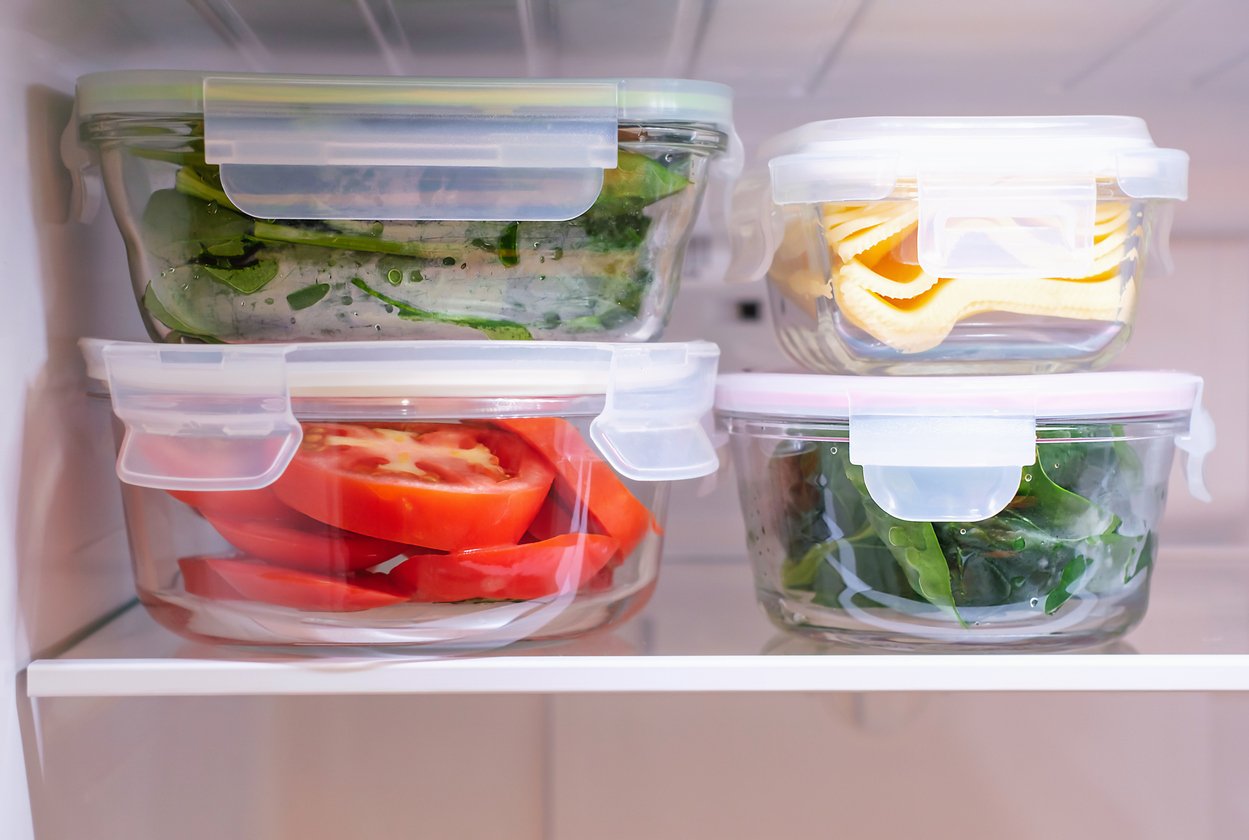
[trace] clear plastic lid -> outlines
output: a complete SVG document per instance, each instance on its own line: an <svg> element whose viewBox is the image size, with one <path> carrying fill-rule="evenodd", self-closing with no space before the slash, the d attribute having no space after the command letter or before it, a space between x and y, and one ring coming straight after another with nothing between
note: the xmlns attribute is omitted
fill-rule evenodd
<svg viewBox="0 0 1249 840"><path fill-rule="evenodd" d="M282 474L303 437L295 409L306 405L322 419L374 419L379 401L402 406L404 419L451 419L596 413L589 431L602 456L623 476L640 481L680 480L714 473L719 462L703 421L711 410L719 348L708 342L643 344L533 342L524 344L459 341L245 345L166 345L86 339L81 343L90 377L106 385L116 414L126 429L116 468L125 483L168 490L248 490L266 486ZM197 458L200 445L207 438L230 441L230 457ZM159 451L169 456L156 465L144 458L144 451Z"/></svg>
<svg viewBox="0 0 1249 840"><path fill-rule="evenodd" d="M1093 232L1099 185L1113 185L1122 198L1183 201L1187 196L1188 154L1155 146L1143 120L1124 116L1054 116L1050 117L898 117L841 119L811 123L773 138L760 149L758 166L739 183L734 210L736 276L761 277L780 238L773 210L784 205L877 201L892 197L901 185L911 185L918 205L918 262L929 274L940 277L980 277L1079 276L1094 264Z"/></svg>
<svg viewBox="0 0 1249 840"><path fill-rule="evenodd" d="M1028 376L976 377L853 377L798 374L725 374L718 379L715 410L728 417L770 418L779 421L844 422L848 428L851 462L864 467L867 486L874 500L897 518L919 521L977 521L1002 511L1018 489L1020 469L1035 462L1038 426L1068 423L1109 425L1129 420L1176 417L1187 420L1175 443L1188 454L1187 475L1190 492L1199 499L1209 500L1202 474L1203 460L1215 445L1214 423L1202 405L1203 380L1195 375L1171 372L1100 372Z"/></svg>
<svg viewBox="0 0 1249 840"><path fill-rule="evenodd" d="M79 121L108 116L203 116L205 161L219 166L224 191L241 210L260 218L524 220L566 220L586 212L601 191L604 170L616 168L619 124L685 123L732 132L731 89L715 83L670 79L528 79L287 76L170 71L117 71L86 75L78 79L76 108Z"/></svg>

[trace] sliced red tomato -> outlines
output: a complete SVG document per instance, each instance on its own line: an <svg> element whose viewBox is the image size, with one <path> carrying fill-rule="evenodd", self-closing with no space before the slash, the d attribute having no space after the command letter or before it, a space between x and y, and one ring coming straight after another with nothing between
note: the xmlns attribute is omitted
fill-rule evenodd
<svg viewBox="0 0 1249 840"><path fill-rule="evenodd" d="M555 476L549 463L518 437L502 430L454 424L352 424L305 423L303 444L274 486L279 500L322 523L386 540L447 551L517 543L542 503Z"/></svg>
<svg viewBox="0 0 1249 840"><path fill-rule="evenodd" d="M166 491L172 496L182 502L193 507L208 518L222 517L237 521L298 522L306 518L279 500L270 486L258 490L240 491Z"/></svg>
<svg viewBox="0 0 1249 840"><path fill-rule="evenodd" d="M222 577L214 569L211 561L234 559L229 557L205 556L182 557L178 562L183 578L184 589L190 594L215 600L239 600L243 597Z"/></svg>
<svg viewBox="0 0 1249 840"><path fill-rule="evenodd" d="M347 531L324 524L287 508L291 518L285 521L238 520L212 515L206 517L216 530L233 546L246 554L275 564L317 572L342 574L365 569L414 550L427 551Z"/></svg>
<svg viewBox="0 0 1249 840"><path fill-rule="evenodd" d="M187 593L219 600L245 600L309 611L338 612L359 611L390 605L406 599L391 588L386 575L363 573L342 577L319 575L298 570L267 565L244 558L216 556L195 556L179 559Z"/></svg>
<svg viewBox="0 0 1249 840"><path fill-rule="evenodd" d="M575 511L578 505L585 505L596 528L619 541L621 554L626 557L634 550L653 526L652 514L629 490L610 466L598 456L584 440L574 425L560 417L510 419L493 421L499 426L518 435L545 457L555 470L556 478L554 489L564 504Z"/></svg>
<svg viewBox="0 0 1249 840"><path fill-rule="evenodd" d="M390 572L389 577L394 581L397 591L408 592L412 600L427 602L451 602L475 599L524 600L548 596L566 589L579 589L598 574L619 549L619 543L612 537L590 534L565 534L544 541L512 546L478 549L443 555L413 555Z"/></svg>
<svg viewBox="0 0 1249 840"><path fill-rule="evenodd" d="M305 423L303 444L273 488L281 501L323 523L373 537L440 550L451 550L517 543L545 497L554 476L551 467L521 439L497 429L434 423L390 424Z"/></svg>
<svg viewBox="0 0 1249 840"><path fill-rule="evenodd" d="M530 542L546 540L556 536L574 533L588 532L592 531L584 505L575 510L571 509L560 497L559 492L551 491L526 531L525 541Z"/></svg>

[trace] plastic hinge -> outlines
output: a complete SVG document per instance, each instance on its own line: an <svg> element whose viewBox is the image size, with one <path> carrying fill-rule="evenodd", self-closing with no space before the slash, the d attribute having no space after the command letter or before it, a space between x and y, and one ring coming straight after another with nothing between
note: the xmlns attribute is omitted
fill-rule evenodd
<svg viewBox="0 0 1249 840"><path fill-rule="evenodd" d="M668 481L702 477L716 471L720 462L704 421L712 406L719 350L711 343L697 342L690 345L665 348L661 353L682 354L682 359L664 359L666 371L671 363L673 374L658 381L653 366L657 349L643 345L613 347L611 379L602 413L591 422L590 437L604 458L621 476L640 481Z"/></svg>
<svg viewBox="0 0 1249 840"><path fill-rule="evenodd" d="M205 160L219 165L223 190L239 209L257 218L404 220L567 220L586 212L601 192L604 171L618 165L618 89L615 83L574 81L534 83L522 80L278 79L217 76L204 79Z"/></svg>
<svg viewBox="0 0 1249 840"><path fill-rule="evenodd" d="M285 370L285 347L229 348L229 353L209 346L107 345L102 352L114 412L124 425L124 436L117 460L117 476L128 484L167 490L255 490L269 485L283 473L302 440L302 431L292 412Z"/></svg>
<svg viewBox="0 0 1249 840"><path fill-rule="evenodd" d="M104 189L97 150L80 141L79 132L80 127L76 100L69 121L61 135L59 147L61 158L71 177L71 191L67 221L74 221L84 224L90 223L100 211L104 196Z"/></svg>
<svg viewBox="0 0 1249 840"><path fill-rule="evenodd" d="M1204 381L1198 385L1190 418L1189 428L1187 432L1176 437L1176 447L1186 453L1186 479L1190 495L1201 501L1208 502L1212 500L1204 479L1204 460L1216 445L1216 432L1213 418L1205 408L1202 400L1204 388Z"/></svg>
<svg viewBox="0 0 1249 840"><path fill-rule="evenodd" d="M731 256L726 276L729 281L746 282L757 280L766 274L783 236L783 226L779 211L770 199L766 172L752 171L743 176L737 183L729 200L728 225L731 243Z"/></svg>
<svg viewBox="0 0 1249 840"><path fill-rule="evenodd" d="M779 205L816 203L842 201L873 201L887 198L895 189L899 159L896 153L862 154L798 153L774 157L768 164L771 186L771 200Z"/></svg>
<svg viewBox="0 0 1249 840"><path fill-rule="evenodd" d="M1116 156L1117 172L1117 181L1121 190L1128 196L1138 198L1152 198L1170 200L1186 200L1188 196L1188 180L1189 156L1185 152L1174 149L1149 148L1145 149L1120 151Z"/></svg>
<svg viewBox="0 0 1249 840"><path fill-rule="evenodd" d="M919 414L900 405L876 404L870 399L852 403L849 414L850 461L863 467L865 485L871 498L890 515L906 521L979 521L1001 512L1017 493L1022 469L1035 461L1036 429L1035 410L1028 394L1021 390L1009 407L975 408L974 395L960 394L961 405L944 413L928 409Z"/></svg>
<svg viewBox="0 0 1249 840"><path fill-rule="evenodd" d="M1004 279L1048 277L1082 277L1094 272L1094 228L1096 216L1096 183L1093 176L985 175L962 172L929 172L919 175L918 263L930 276Z"/></svg>

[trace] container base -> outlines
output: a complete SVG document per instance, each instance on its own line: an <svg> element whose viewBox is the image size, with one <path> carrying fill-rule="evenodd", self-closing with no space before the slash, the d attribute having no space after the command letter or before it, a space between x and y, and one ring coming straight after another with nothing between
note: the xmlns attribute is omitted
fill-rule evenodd
<svg viewBox="0 0 1249 840"><path fill-rule="evenodd" d="M1101 646L1123 636L1138 624L1144 615L1148 598L1148 584L1143 576L1115 595L1074 597L1053 615L1022 607L997 610L993 618L981 610L964 610L977 615L963 617L968 626L961 626L947 613L934 610L912 615L892 608L877 607L829 608L792 595L761 589L757 595L769 619L780 629L806 637L857 648L901 652L962 653L975 651L992 652L1055 652Z"/></svg>
<svg viewBox="0 0 1249 840"><path fill-rule="evenodd" d="M642 610L656 586L653 580L603 593L577 593L522 602L495 602L444 604L401 604L358 612L335 613L304 611L250 602L215 600L189 595L180 590L154 591L140 589L139 600L158 623L186 639L207 644L281 648L298 647L311 654L318 648L360 647L364 648L413 649L431 653L484 652L494 649L556 642L615 627Z"/></svg>

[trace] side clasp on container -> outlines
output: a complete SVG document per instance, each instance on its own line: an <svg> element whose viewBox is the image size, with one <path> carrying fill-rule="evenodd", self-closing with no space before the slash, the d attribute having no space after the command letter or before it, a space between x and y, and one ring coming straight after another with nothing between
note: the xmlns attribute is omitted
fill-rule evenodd
<svg viewBox="0 0 1249 840"><path fill-rule="evenodd" d="M229 348L228 352L209 346L177 346L114 344L102 349L114 413L125 426L117 463L118 477L128 484L167 490L255 490L269 485L283 473L302 441L302 430L292 411L286 376L285 347Z"/></svg>
<svg viewBox="0 0 1249 840"><path fill-rule="evenodd" d="M603 411L591 422L590 437L605 459L622 475L638 481L669 481L703 477L717 471L719 461L705 422L713 402L719 350L709 342L695 342L684 345L615 346L611 363L611 378Z"/></svg>
<svg viewBox="0 0 1249 840"><path fill-rule="evenodd" d="M1035 408L1032 395L1022 387L1017 393L1003 395L1000 390L978 405L975 391L963 391L950 397L948 411L941 406L938 394L920 411L907 407L906 395L898 393L863 395L851 402L849 416L850 462L863 467L864 482L872 499L889 514L902 520L939 522L983 520L1002 511L1017 493L1022 468L1035 461L1036 431Z"/></svg>

